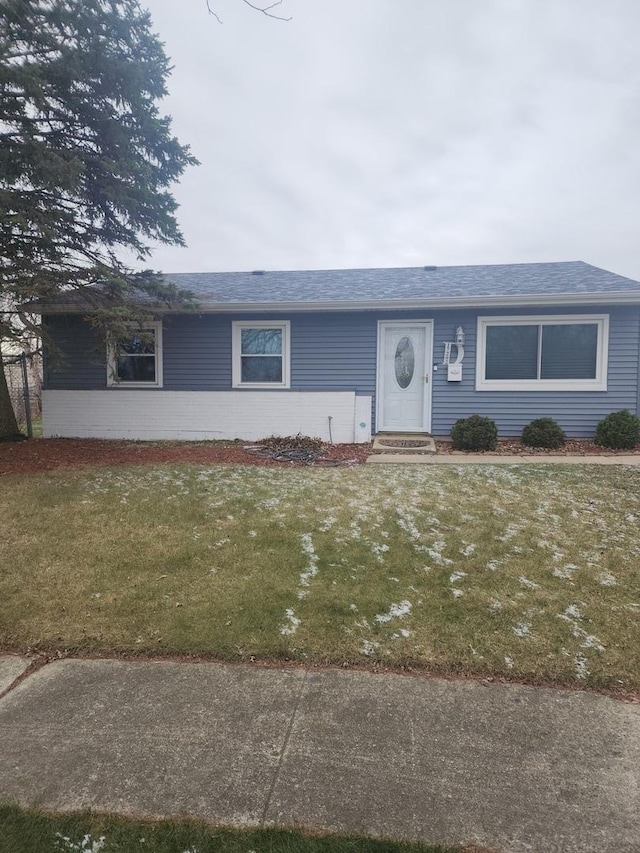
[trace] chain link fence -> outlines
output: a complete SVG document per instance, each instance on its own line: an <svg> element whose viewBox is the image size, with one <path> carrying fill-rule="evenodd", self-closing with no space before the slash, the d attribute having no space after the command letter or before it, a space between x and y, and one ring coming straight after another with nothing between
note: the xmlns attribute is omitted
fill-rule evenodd
<svg viewBox="0 0 640 853"><path fill-rule="evenodd" d="M1 362L5 372L11 400L19 426L27 431L29 437L33 437L33 423L41 417L42 374L42 361L40 355L24 353L13 355L2 355Z"/></svg>

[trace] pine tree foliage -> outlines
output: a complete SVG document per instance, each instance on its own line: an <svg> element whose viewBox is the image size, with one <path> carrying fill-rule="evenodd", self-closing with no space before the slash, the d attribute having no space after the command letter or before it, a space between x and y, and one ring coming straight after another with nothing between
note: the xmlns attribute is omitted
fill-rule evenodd
<svg viewBox="0 0 640 853"><path fill-rule="evenodd" d="M15 320L18 307L34 300L50 300L69 288L81 294L95 294L95 288L86 288L100 281L105 299L87 304L103 322L127 315L135 295L143 292L163 303L178 304L189 297L150 273L134 274L120 259L126 250L143 262L149 255L149 243L184 244L175 216L177 206L169 188L196 159L172 134L170 118L161 114L157 105L165 95L170 66L162 44L153 31L150 18L136 0L0 0L0 339L18 335L21 327Z"/></svg>

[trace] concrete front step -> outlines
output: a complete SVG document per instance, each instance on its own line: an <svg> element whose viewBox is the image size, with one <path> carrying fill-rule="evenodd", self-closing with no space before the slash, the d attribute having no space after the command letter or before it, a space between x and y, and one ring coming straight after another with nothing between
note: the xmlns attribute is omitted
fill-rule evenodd
<svg viewBox="0 0 640 853"><path fill-rule="evenodd" d="M373 443L372 450L374 454L404 454L408 455L429 454L436 454L436 448L434 440L429 434L411 433L378 433L375 437Z"/></svg>

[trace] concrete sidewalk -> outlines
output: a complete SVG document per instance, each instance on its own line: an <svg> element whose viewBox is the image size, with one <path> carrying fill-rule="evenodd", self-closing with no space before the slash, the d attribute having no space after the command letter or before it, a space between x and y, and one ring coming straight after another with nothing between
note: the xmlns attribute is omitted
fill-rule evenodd
<svg viewBox="0 0 640 853"><path fill-rule="evenodd" d="M269 669L242 665L64 660L50 664L24 679L0 700L0 798L39 808L58 810L85 809L163 816L184 814L232 825L299 825L316 829L453 843L472 841L513 853L638 853L640 849L640 707L587 693L338 670Z"/></svg>
<svg viewBox="0 0 640 853"><path fill-rule="evenodd" d="M640 455L636 454L604 455L538 455L476 454L472 453L456 454L438 454L434 455L385 452L369 456L366 460L366 464L403 464L448 465L529 465L549 464L554 465L599 465L612 466L619 465L640 467Z"/></svg>

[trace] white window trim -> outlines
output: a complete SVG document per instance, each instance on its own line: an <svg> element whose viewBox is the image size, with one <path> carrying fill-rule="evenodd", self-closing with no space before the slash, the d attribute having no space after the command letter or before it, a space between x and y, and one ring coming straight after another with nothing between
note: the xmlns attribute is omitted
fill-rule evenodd
<svg viewBox="0 0 640 853"><path fill-rule="evenodd" d="M290 320L275 320L273 321L232 321L232 388L238 388L269 389L290 388ZM283 363L282 382L242 382L241 363L241 332L246 328L280 329L282 333L282 359Z"/></svg>
<svg viewBox="0 0 640 853"><path fill-rule="evenodd" d="M539 315L478 317L477 332L476 391L607 391L607 384L609 337L609 314L568 314L566 315ZM486 360L486 330L488 326L503 325L561 325L573 323L592 323L598 326L596 365L596 377L592 379L565 379L489 380L485 379Z"/></svg>
<svg viewBox="0 0 640 853"><path fill-rule="evenodd" d="M134 388L138 389L149 388L160 388L163 384L163 358L162 335L162 321L156 321L140 324L131 323L132 328L153 329L155 332L155 342L156 378L154 382L150 382L130 381L122 380L117 377L117 350L112 346L108 347L107 368L107 386L113 388Z"/></svg>

